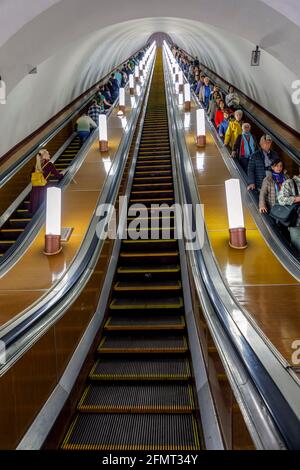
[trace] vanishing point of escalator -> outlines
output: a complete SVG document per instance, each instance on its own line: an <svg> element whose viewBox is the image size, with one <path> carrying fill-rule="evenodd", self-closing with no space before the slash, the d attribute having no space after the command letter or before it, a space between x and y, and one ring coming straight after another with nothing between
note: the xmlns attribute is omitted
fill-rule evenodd
<svg viewBox="0 0 300 470"><path fill-rule="evenodd" d="M0 231L0 259L4 256L7 251L16 243L18 239L32 219L30 211L30 192L1 228ZM76 136L70 144L55 162L56 168L60 171L66 170L70 166L80 149L80 141ZM54 177L50 176L48 180L50 184L54 184L58 181ZM30 174L27 178L30 179Z"/></svg>
<svg viewBox="0 0 300 470"><path fill-rule="evenodd" d="M104 329L99 344L94 365L89 375L85 390L77 406L76 415L62 443L62 450L200 450L200 426L197 403L194 394L193 376L186 329L183 299L178 242L174 237L174 217L170 238L123 240ZM159 52L155 67L143 129L130 199L130 204L143 203L147 208L152 204L174 204L174 193L161 52ZM162 214L157 212L157 219L161 223ZM132 218L128 217L128 226ZM161 224L158 229L161 236ZM147 216L146 210L142 216Z"/></svg>

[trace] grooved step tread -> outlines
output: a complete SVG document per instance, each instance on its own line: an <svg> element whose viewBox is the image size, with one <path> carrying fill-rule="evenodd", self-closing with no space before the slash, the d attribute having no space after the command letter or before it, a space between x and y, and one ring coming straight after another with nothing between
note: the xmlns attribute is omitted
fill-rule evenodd
<svg viewBox="0 0 300 470"><path fill-rule="evenodd" d="M162 299L159 298L153 299L133 298L131 299L125 298L117 298L113 299L110 305L110 310L123 310L121 309L128 310L141 309L145 310L152 309L178 309L183 307L183 299L180 297L170 298L166 297Z"/></svg>
<svg viewBox="0 0 300 470"><path fill-rule="evenodd" d="M178 265L171 266L165 266L161 267L153 266L144 267L134 266L122 267L122 266L118 268L118 273L122 274L131 273L169 273L180 272L180 266Z"/></svg>
<svg viewBox="0 0 300 470"><path fill-rule="evenodd" d="M162 314L158 316L151 316L143 317L134 315L130 317L127 314L126 317L114 315L113 317L109 317L105 325L105 330L113 331L148 330L146 331L159 330L181 330L185 329L185 321L183 316L177 315L166 315Z"/></svg>
<svg viewBox="0 0 300 470"><path fill-rule="evenodd" d="M113 413L185 413L192 412L195 407L193 396L192 388L189 384L173 383L155 383L149 383L131 384L123 384L119 383L113 384L92 384L87 387L78 405L78 410L82 412Z"/></svg>
<svg viewBox="0 0 300 470"><path fill-rule="evenodd" d="M142 450L153 451L184 451L200 450L200 440L196 420L192 413L182 414L97 414L83 413L76 416L62 445L62 449L67 450L108 450L113 451L120 450L124 451L128 450L133 451Z"/></svg>
<svg viewBox="0 0 300 470"><path fill-rule="evenodd" d="M127 354L138 353L186 353L188 349L186 337L181 335L177 336L164 334L163 336L154 334L150 336L137 335L139 336L130 335L122 336L104 336L102 339L98 348L98 353L108 353L112 354L117 353L123 353Z"/></svg>
<svg viewBox="0 0 300 470"><path fill-rule="evenodd" d="M155 358L157 357L145 358L134 358L122 357L122 360L116 357L107 357L103 356L94 365L89 375L90 380L124 380L128 381L135 380L143 380L148 381L159 380L189 380L191 377L191 373L189 361L186 357L175 357L169 358L165 357Z"/></svg>
<svg viewBox="0 0 300 470"><path fill-rule="evenodd" d="M177 251L173 252L160 252L154 253L148 252L142 253L144 252L121 252L120 255L121 258L129 258L129 259L133 258L137 258L146 257L144 258L151 257L174 257L179 256L179 252Z"/></svg>
<svg viewBox="0 0 300 470"><path fill-rule="evenodd" d="M116 291L140 291L138 290L145 291L167 291L180 290L182 289L182 285L180 281L169 281L161 283L162 282L150 282L146 284L125 282L120 281L115 284L114 289Z"/></svg>

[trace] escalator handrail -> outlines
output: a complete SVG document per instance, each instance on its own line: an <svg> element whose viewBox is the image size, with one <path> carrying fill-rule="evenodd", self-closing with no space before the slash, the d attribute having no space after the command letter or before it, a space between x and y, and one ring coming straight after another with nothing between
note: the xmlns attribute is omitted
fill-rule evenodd
<svg viewBox="0 0 300 470"><path fill-rule="evenodd" d="M199 277L203 280L207 294L216 313L237 353L241 358L251 379L257 388L279 431L289 449L300 449L300 411L298 395L299 391L299 385L295 379L283 366L276 357L275 362L278 372L285 375L290 391L290 401L286 399L271 373L262 362L256 351L255 345L250 344L250 339L245 337L234 321L232 315L222 298L215 284L217 279L213 280L209 271L203 250L190 251L194 260L193 264L197 271ZM176 121L176 131L177 135L175 141L177 148L177 154L179 158L178 171L183 184L185 202L189 204L200 204L195 185L189 154L180 132L180 124ZM224 283L226 294L230 297L229 302L233 309L238 310L243 315L242 310ZM212 253L208 251L212 265L217 263ZM205 230L205 245L210 248L208 235ZM194 191L193 196L191 190L193 184ZM216 272L220 274L217 267Z"/></svg>
<svg viewBox="0 0 300 470"><path fill-rule="evenodd" d="M65 311L78 295L81 291L82 285L85 285L90 276L93 264L98 257L105 241L99 238L96 231L97 225L100 219L96 209L84 240L81 245L79 252L62 279L52 287L48 294L39 302L27 310L22 316L2 330L0 337L1 341L5 344L7 351L11 348L14 355L16 354L14 350L20 339L25 338L25 343L29 331L32 331L36 327L38 331L38 324L41 320L55 311ZM117 196L120 183L126 163L131 143L132 131L135 126L145 97L149 90L153 71L154 58L143 88L144 92L139 96L138 103L133 112L106 180L105 185L97 203L97 207L101 204L113 204ZM1 373L9 368L9 361L2 368Z"/></svg>
<svg viewBox="0 0 300 470"><path fill-rule="evenodd" d="M106 81L114 71L118 69L124 65L130 59L127 59L119 65L113 69L98 82L89 90L85 94L91 95L80 105L67 117L61 122L52 130L48 133L36 144L26 152L15 162L6 170L0 174L0 189L32 158L43 148L79 113L93 100L96 94L93 90L106 82ZM135 56L143 48L139 48L135 53L130 56L131 57ZM1 157L0 162L1 164Z"/></svg>

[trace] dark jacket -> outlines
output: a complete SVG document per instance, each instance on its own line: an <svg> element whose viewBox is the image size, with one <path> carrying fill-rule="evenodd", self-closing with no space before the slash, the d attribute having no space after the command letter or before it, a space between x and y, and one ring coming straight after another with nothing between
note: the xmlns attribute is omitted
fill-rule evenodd
<svg viewBox="0 0 300 470"><path fill-rule="evenodd" d="M241 149L242 139L243 135L239 135L237 138L233 147L233 151L236 152L236 156L239 157L244 157L244 155L241 155ZM256 150L257 146L256 141L254 137L255 136L252 136L254 140L254 147L255 145L254 151Z"/></svg>
<svg viewBox="0 0 300 470"><path fill-rule="evenodd" d="M256 189L260 189L262 185L264 179L266 175L265 161L264 154L261 148L251 155L249 159L248 172L248 184L255 184ZM270 160L275 160L279 158L277 153L271 150L269 156Z"/></svg>

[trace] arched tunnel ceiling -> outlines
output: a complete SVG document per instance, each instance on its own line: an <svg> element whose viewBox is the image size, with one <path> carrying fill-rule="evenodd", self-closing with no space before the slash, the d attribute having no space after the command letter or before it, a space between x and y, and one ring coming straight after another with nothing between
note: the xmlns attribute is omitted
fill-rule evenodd
<svg viewBox="0 0 300 470"><path fill-rule="evenodd" d="M0 119L5 118L5 122L18 121L12 136L7 125L6 141L0 144L0 155L35 129L90 86L116 64L122 61L138 48L142 46L153 32L160 31L168 33L172 39L188 51L199 55L202 61L259 102L273 113L297 130L300 114L298 108L291 101L291 82L299 77L300 69L298 47L300 36L300 9L295 0L285 0L284 4L278 0L190 0L186 2L179 0L153 0L149 2L138 0L128 0L124 3L118 0L26 0L26 6L23 0L0 0L0 72L5 80L9 94L7 104L0 107ZM250 68L249 63L251 50L257 43L264 49L261 68ZM30 66L38 66L38 75L27 76ZM39 101L47 95L47 106ZM28 119L28 111L35 109L34 115ZM294 7L298 13L291 16Z"/></svg>

